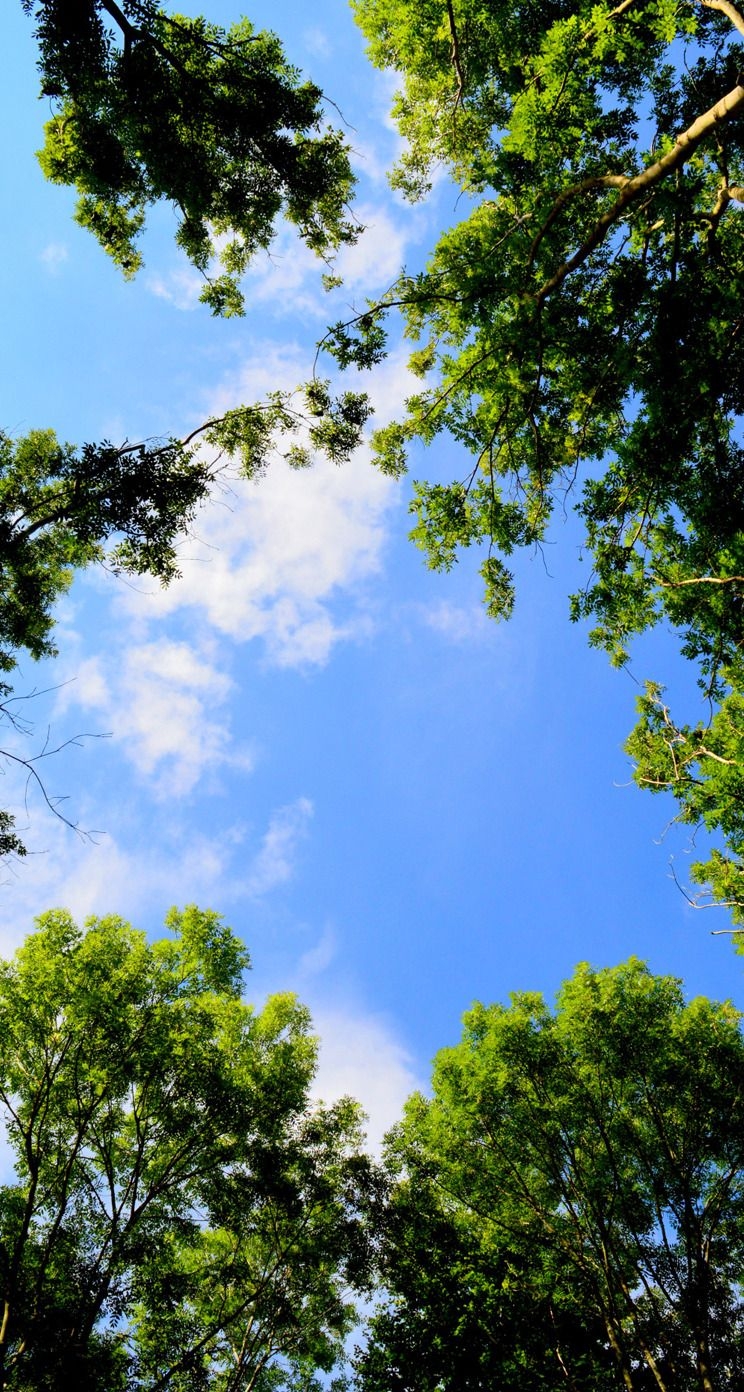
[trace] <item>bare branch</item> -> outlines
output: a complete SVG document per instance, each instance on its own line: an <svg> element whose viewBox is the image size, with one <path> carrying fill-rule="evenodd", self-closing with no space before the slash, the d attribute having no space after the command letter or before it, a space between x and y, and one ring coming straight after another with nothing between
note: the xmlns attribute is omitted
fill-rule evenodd
<svg viewBox="0 0 744 1392"><path fill-rule="evenodd" d="M712 576L701 576L675 581L663 581L658 576L652 575L655 582L661 588L677 588L701 584L724 585L738 582L744 584L744 576L737 575L720 577Z"/></svg>

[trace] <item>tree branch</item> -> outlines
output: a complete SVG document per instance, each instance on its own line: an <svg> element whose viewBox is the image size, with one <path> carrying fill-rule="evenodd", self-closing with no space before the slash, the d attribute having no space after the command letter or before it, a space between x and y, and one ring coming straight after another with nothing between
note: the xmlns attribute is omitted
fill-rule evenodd
<svg viewBox="0 0 744 1392"><path fill-rule="evenodd" d="M450 60L456 74L458 82L454 109L456 110L461 100L465 84L465 80L461 62L458 36L454 14L452 0L447 0L447 9L451 38L451 49Z"/></svg>
<svg viewBox="0 0 744 1392"><path fill-rule="evenodd" d="M531 246L528 261L528 269L532 264L540 243L561 212L563 208L572 198L595 188L610 187L624 188L629 181L625 175L605 175L589 177L565 190L555 200L550 213L535 237Z"/></svg>
<svg viewBox="0 0 744 1392"><path fill-rule="evenodd" d="M740 33L744 35L744 17L730 2L730 0L700 0L700 3L705 7L725 14Z"/></svg>
<svg viewBox="0 0 744 1392"><path fill-rule="evenodd" d="M664 156L632 178L628 179L615 203L600 217L589 235L579 247L536 292L526 294L525 298L531 300L538 306L551 294L560 287L570 274L584 263L594 250L602 244L612 227L624 213L626 209L644 193L670 174L684 166L702 140L712 132L720 122L727 120L744 106L744 85L738 83L727 94L693 122L691 126L678 137L673 147ZM716 7L726 4L728 0L701 0Z"/></svg>
<svg viewBox="0 0 744 1392"><path fill-rule="evenodd" d="M654 575L652 577L659 588L676 588L702 584L723 585L739 582L744 584L744 576L736 575L720 577L712 576L701 576L675 581L664 581Z"/></svg>

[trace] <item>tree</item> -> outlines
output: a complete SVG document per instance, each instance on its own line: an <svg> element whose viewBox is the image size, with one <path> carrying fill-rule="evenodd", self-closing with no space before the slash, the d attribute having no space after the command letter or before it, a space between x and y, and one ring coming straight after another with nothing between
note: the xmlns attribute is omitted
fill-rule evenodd
<svg viewBox="0 0 744 1392"><path fill-rule="evenodd" d="M387 1157L394 1179L384 1235L382 1277L389 1301L372 1317L369 1344L357 1359L362 1392L446 1392L455 1388L595 1392L608 1387L633 1392L715 1392L740 1386L744 1372L744 1315L739 1297L744 1247L744 1043L738 1011L700 998L686 1004L679 980L654 976L633 958L625 965L596 972L584 964L562 988L554 1013L536 993L513 995L510 1007L476 1005L466 1016L461 1044L441 1052L435 1061L431 1100L416 1094L389 1139Z"/></svg>
<svg viewBox="0 0 744 1392"><path fill-rule="evenodd" d="M325 256L358 234L346 211L353 183L346 146L339 132L324 126L321 91L289 65L275 35L256 31L245 18L226 31L208 20L169 14L153 0L21 0L26 11L34 17L39 45L42 94L52 99L57 108L46 128L40 161L47 178L78 189L77 221L90 229L127 276L142 264L136 243L150 205L167 199L178 217L177 242L206 279L202 298L217 314L241 313L243 305L238 281L256 251L271 244L279 216L289 220L312 249ZM222 275L208 277L214 261L221 263Z"/></svg>
<svg viewBox="0 0 744 1392"><path fill-rule="evenodd" d="M315 1387L314 1371L333 1367L352 1319L349 1292L367 1279L367 1252L362 1220L372 1178L360 1146L358 1109L352 1102L312 1107L307 1099L317 1054L307 1012L291 995L273 996L259 1012L241 1002L241 982L248 955L216 914L191 908L167 916L172 938L151 943L116 916L91 920L82 932L64 911L47 913L13 960L0 964L0 1104L16 1175L0 1188L0 1358L2 1386L15 1391L122 1389L240 1392Z"/></svg>
<svg viewBox="0 0 744 1392"><path fill-rule="evenodd" d="M287 436L303 425L310 443L339 462L348 457L368 412L363 400L348 392L334 402L320 382L307 385L302 403L289 404L279 392L257 406L237 407L195 429L187 439L114 446L110 444L60 445L52 431L35 431L15 442L0 432L0 671L12 672L23 649L36 659L55 654L53 604L70 584L75 570L104 559L115 570L151 575L166 584L178 574L177 546L220 472L225 472L224 454L239 467L243 477L256 477L264 467L277 429ZM308 448L290 443L286 458L297 468L309 463Z"/></svg>
<svg viewBox="0 0 744 1392"><path fill-rule="evenodd" d="M378 462L394 474L405 468L410 445L446 433L471 461L453 484L416 484L416 537L434 568L450 568L462 547L479 547L489 610L498 617L510 613L515 592L507 558L516 548L540 546L555 510L572 497L592 569L571 600L573 618L593 618L592 639L622 664L632 636L659 623L673 625L714 706L733 697L726 720L735 724L744 689L741 661L744 588L744 337L741 305L744 286L744 78L744 13L730 0L632 0L480 5L476 0L354 0L373 62L394 71L401 82L393 111L408 145L393 180L412 199L425 195L432 169L443 165L467 196L468 213L439 239L423 273L402 276L382 302L332 330L328 345L340 361L372 362L384 352L385 318L402 308L407 333L418 343L410 363L424 382L403 420L377 433ZM741 855L731 844L729 863L741 879ZM639 765L639 782L650 783L655 773ZM707 780L711 762L698 764L697 777Z"/></svg>
<svg viewBox="0 0 744 1392"><path fill-rule="evenodd" d="M306 243L324 259L359 232L346 213L354 182L344 140L324 123L321 91L287 64L276 36L255 32L247 20L226 31L204 20L169 15L152 0L21 0L37 26L42 93L56 104L40 159L47 178L79 189L77 220L92 231L125 274L132 275L142 262L135 242L151 205L166 199L178 217L177 241L206 279L202 297L219 315L243 312L239 280L256 251L269 246L280 218L292 223ZM63 444L46 428L15 442L0 434L0 671L11 672L23 650L38 658L53 654L54 607L76 570L98 561L168 583L178 573L177 548L228 459L248 478L259 475L277 434L287 438L286 457L297 468L310 462L308 445L341 462L357 443L369 410L363 397L350 391L332 399L325 383L313 381L297 396L274 394L209 421L186 437L146 442ZM0 811L0 855L26 850L9 813ZM11 686L0 682L0 718L7 717ZM38 779L33 762L3 750L4 757L21 763ZM307 443L290 441L301 426Z"/></svg>

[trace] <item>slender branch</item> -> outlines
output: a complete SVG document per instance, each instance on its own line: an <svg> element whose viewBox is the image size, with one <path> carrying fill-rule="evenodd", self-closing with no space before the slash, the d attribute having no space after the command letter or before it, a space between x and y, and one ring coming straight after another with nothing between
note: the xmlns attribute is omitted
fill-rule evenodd
<svg viewBox="0 0 744 1392"><path fill-rule="evenodd" d="M0 758L25 770L27 791L30 783L35 784L49 810L65 825L84 839L91 840L97 833L84 831L61 811L59 804L63 799L59 797L53 797L48 791L41 776L34 766L39 760L50 757L69 747L80 748L80 740L87 738L106 738L106 735L97 735L87 732L82 735L65 740L53 748L48 748L48 739L39 754L26 758L7 749L0 749ZM26 807L29 800L26 796Z"/></svg>
<svg viewBox="0 0 744 1392"><path fill-rule="evenodd" d="M461 60L458 36L453 7L452 0L447 0L447 9L451 38L451 49L450 60L455 72L458 82L454 109L456 110L461 101L465 84L465 80Z"/></svg>
<svg viewBox="0 0 744 1392"><path fill-rule="evenodd" d="M698 118L679 136L671 149L657 161L626 182L614 204L598 219L589 235L577 249L536 292L526 293L525 298L539 305L564 283L569 275L581 266L604 241L613 225L622 217L628 207L647 191L676 170L681 169L702 141L723 121L727 120L744 106L744 85L738 83L728 93ZM723 5L728 0L715 0L716 5ZM712 5L714 0L701 0Z"/></svg>
<svg viewBox="0 0 744 1392"><path fill-rule="evenodd" d="M739 582L744 584L744 576L736 575L722 577L710 576L701 576L675 581L663 581L654 575L653 578L660 588L676 588L702 584L723 585Z"/></svg>
<svg viewBox="0 0 744 1392"><path fill-rule="evenodd" d="M528 269L532 264L540 243L567 203L573 198L591 190L610 187L624 189L628 182L627 176L607 174L589 177L563 191L555 200L548 216L536 235L531 246L528 261Z"/></svg>

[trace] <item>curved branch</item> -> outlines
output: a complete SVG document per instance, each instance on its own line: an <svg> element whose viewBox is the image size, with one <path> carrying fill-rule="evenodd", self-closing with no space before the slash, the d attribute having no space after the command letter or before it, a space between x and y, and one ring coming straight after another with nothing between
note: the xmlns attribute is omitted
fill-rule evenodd
<svg viewBox="0 0 744 1392"><path fill-rule="evenodd" d="M725 14L740 33L744 35L744 17L729 0L700 0L700 3L705 7Z"/></svg>
<svg viewBox="0 0 744 1392"><path fill-rule="evenodd" d="M609 187L625 188L629 179L625 176L608 174L604 175L589 177L565 190L555 199L550 213L535 237L531 246L528 261L528 270L533 261L540 243L555 221L564 207L572 198L596 188Z"/></svg>
<svg viewBox="0 0 744 1392"><path fill-rule="evenodd" d="M602 244L611 229L628 207L647 191L676 170L681 169L704 138L710 134L720 122L727 120L744 106L744 85L738 83L727 94L693 122L691 126L678 137L673 147L657 161L632 178L628 179L615 203L599 218L591 232L581 245L536 292L526 294L525 298L539 305L551 294L560 287L570 274L584 263L594 250ZM716 6L726 4L728 0L702 0Z"/></svg>

